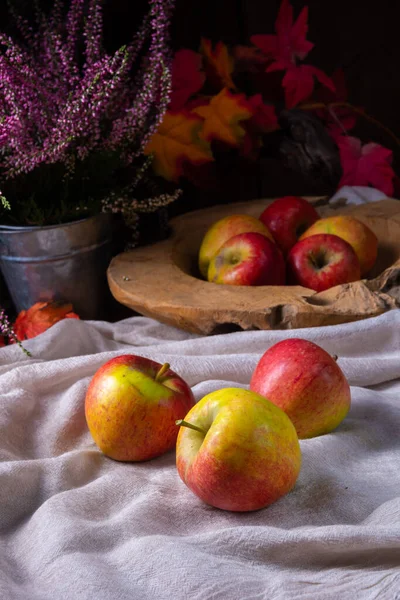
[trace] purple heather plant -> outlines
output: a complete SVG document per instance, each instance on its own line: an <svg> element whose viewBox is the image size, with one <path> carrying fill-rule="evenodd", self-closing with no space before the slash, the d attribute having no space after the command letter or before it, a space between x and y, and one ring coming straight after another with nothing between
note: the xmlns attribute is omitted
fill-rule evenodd
<svg viewBox="0 0 400 600"><path fill-rule="evenodd" d="M108 206L111 198L128 200L138 182L137 174L147 163L141 152L162 119L169 101L171 88L169 29L174 0L149 0L149 9L133 40L113 53L105 52L103 42L102 0L70 0L65 7L64 0L55 0L50 15L45 15L35 1L35 24L11 11L19 34L13 37L0 32L0 186L12 209L8 212L4 199L0 204L0 220L12 213L16 223L42 225L80 217L87 208L94 212Z"/></svg>
<svg viewBox="0 0 400 600"><path fill-rule="evenodd" d="M23 225L44 225L78 218L97 211L122 212L134 229L137 212L150 212L175 200L179 193L153 193L153 197L133 195L145 178L149 162L142 152L147 142L159 125L168 106L171 88L169 29L174 0L149 0L149 9L133 40L113 53L107 53L103 47L102 0L55 0L50 15L46 15L35 0L35 22L31 23L8 6L19 34L13 37L0 32L0 189L0 221ZM0 336L17 341L8 317L0 306Z"/></svg>
<svg viewBox="0 0 400 600"><path fill-rule="evenodd" d="M19 346L27 356L31 356L30 352L23 346L21 342L17 337L7 315L4 309L0 308L0 348L2 345L2 337L6 340L8 339L11 343L15 343L19 345Z"/></svg>

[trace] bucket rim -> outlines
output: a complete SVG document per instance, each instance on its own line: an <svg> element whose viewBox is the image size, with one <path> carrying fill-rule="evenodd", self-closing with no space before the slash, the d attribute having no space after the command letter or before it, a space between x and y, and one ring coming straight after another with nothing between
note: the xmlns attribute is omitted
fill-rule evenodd
<svg viewBox="0 0 400 600"><path fill-rule="evenodd" d="M100 217L109 217L110 213L101 212L94 215L73 221L69 221L65 223L56 224L43 226L39 226L9 225L4 225L0 223L0 232L11 233L26 232L64 228L76 225L81 224L88 221L97 219Z"/></svg>

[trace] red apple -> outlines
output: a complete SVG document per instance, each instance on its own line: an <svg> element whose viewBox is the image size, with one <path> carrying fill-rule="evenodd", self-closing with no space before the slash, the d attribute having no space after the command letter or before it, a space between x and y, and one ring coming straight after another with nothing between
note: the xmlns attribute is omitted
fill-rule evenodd
<svg viewBox="0 0 400 600"><path fill-rule="evenodd" d="M336 235L350 244L354 250L360 262L361 276L365 275L371 270L375 263L377 258L378 244L378 239L372 230L366 225L357 219L348 215L338 215L321 219L310 227L301 237L301 240L314 235L327 233Z"/></svg>
<svg viewBox="0 0 400 600"><path fill-rule="evenodd" d="M275 241L285 255L289 252L291 248L295 245L301 235L316 221L320 218L316 210L308 201L303 198L294 196L286 196L276 200L265 209L260 217L261 222L266 226L271 233Z"/></svg>
<svg viewBox="0 0 400 600"><path fill-rule="evenodd" d="M296 243L290 252L287 259L288 278L291 283L300 285L314 290L318 292L323 291L334 286L359 280L361 276L360 263L352 247L342 239L337 236L329 234L322 234L309 237Z"/></svg>
<svg viewBox="0 0 400 600"><path fill-rule="evenodd" d="M144 357L133 355L121 355L105 363L95 374L90 383L85 400L85 414L88 427L95 442L102 452L111 458L121 461L143 461L157 456L175 447L177 435L176 419L183 418L195 402L191 389L183 379L169 368L168 363L162 365Z"/></svg>
<svg viewBox="0 0 400 600"><path fill-rule="evenodd" d="M176 449L176 462L179 475L190 490L206 503L218 508L231 511L251 511L260 509L274 502L291 490L296 482L301 467L301 452L295 428L283 411L257 394L240 388L225 388L206 395L190 410L184 421L178 421L182 426L179 431Z"/></svg>
<svg viewBox="0 0 400 600"><path fill-rule="evenodd" d="M242 233L253 232L260 233L267 237L273 241L272 235L259 219L245 214L233 214L218 220L209 227L202 241L199 251L199 269L204 278L207 278L208 269L210 261L224 243L234 236Z"/></svg>
<svg viewBox="0 0 400 600"><path fill-rule="evenodd" d="M343 373L333 357L317 345L304 339L292 338L277 343L264 353L257 365L251 378L250 389L266 398L285 411L293 423L300 439L309 438L328 433L336 428L346 416L350 407L350 390L349 385Z"/></svg>
<svg viewBox="0 0 400 600"><path fill-rule="evenodd" d="M221 284L240 285L285 285L285 264L282 254L277 246L265 236L259 233L250 232L237 235L228 240L211 259L208 270L208 281Z"/></svg>

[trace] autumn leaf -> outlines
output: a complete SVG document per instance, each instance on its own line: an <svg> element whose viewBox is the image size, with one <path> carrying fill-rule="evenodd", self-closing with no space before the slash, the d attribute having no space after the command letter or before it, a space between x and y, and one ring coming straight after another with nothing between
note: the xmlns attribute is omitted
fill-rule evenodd
<svg viewBox="0 0 400 600"><path fill-rule="evenodd" d="M177 181L182 174L184 162L188 162L199 165L213 160L210 146L200 136L203 125L203 118L184 109L178 112L167 111L158 129L144 149L145 155L153 155L153 168L156 174L170 181Z"/></svg>
<svg viewBox="0 0 400 600"><path fill-rule="evenodd" d="M210 98L206 96L197 95L196 97L190 99L187 103L185 107L185 109L189 112L191 112L196 108L200 106L206 106L209 104Z"/></svg>
<svg viewBox="0 0 400 600"><path fill-rule="evenodd" d="M331 104L346 103L348 98L347 88L343 69L339 68L333 72L331 79L335 87L335 91L321 86L313 96L312 102L318 104L325 104L325 108L318 108L313 111L316 116L321 120L331 136L336 141L345 132L354 128L357 122L357 117L355 112L348 106L330 106Z"/></svg>
<svg viewBox="0 0 400 600"><path fill-rule="evenodd" d="M326 104L337 102L347 102L348 98L348 93L346 81L344 72L342 68L336 68L332 75L331 79L334 85L334 89L333 90L326 87L320 87L312 99L316 102L320 102Z"/></svg>
<svg viewBox="0 0 400 600"><path fill-rule="evenodd" d="M218 95L214 96L207 106L200 106L193 111L204 119L203 130L202 136L209 142L216 139L226 143L231 146L238 147L245 136L245 130L241 125L241 121L250 119L253 114L251 108L243 94L233 94L228 89L224 88Z"/></svg>
<svg viewBox="0 0 400 600"><path fill-rule="evenodd" d="M316 78L320 83L333 91L335 87L331 79L321 70L310 65L305 65L293 66L286 68L282 62L276 62L268 67L267 72L271 72L286 69L286 72L283 78L282 84L285 90L285 99L286 107L290 109L294 107L305 100L310 97L314 89L314 79Z"/></svg>
<svg viewBox="0 0 400 600"><path fill-rule="evenodd" d="M261 94L256 95L248 98L247 102L252 111L252 115L250 119L243 121L243 127L246 132L241 144L240 151L240 155L250 159L257 160L258 152L263 143L263 134L270 133L279 129L278 122L274 106L264 103Z"/></svg>
<svg viewBox="0 0 400 600"><path fill-rule="evenodd" d="M197 93L203 86L205 79L205 74L201 71L202 57L197 53L188 49L183 49L176 52L172 65L172 90L169 108L174 111L179 110L184 106L191 96Z"/></svg>
<svg viewBox="0 0 400 600"><path fill-rule="evenodd" d="M357 122L357 118L354 112L345 107L334 107L327 110L320 110L315 112L325 126L332 139L336 142L344 133L354 128Z"/></svg>
<svg viewBox="0 0 400 600"><path fill-rule="evenodd" d="M296 59L304 60L314 45L305 39L308 31L308 7L303 8L296 22L293 22L293 8L288 0L283 0L281 4L275 26L276 35L252 35L251 42L261 50L266 55L275 61L282 62L286 68L296 64Z"/></svg>
<svg viewBox="0 0 400 600"><path fill-rule="evenodd" d="M252 123L263 133L268 133L277 130L279 127L274 105L264 104L261 94L254 95L248 99L248 103L253 111L253 115L251 119Z"/></svg>
<svg viewBox="0 0 400 600"><path fill-rule="evenodd" d="M73 308L71 304L67 304L43 302L38 302L27 310L24 310L19 313L13 327L16 337L21 341L35 337L48 329L58 322L66 318L70 318L79 319L79 316L73 312Z"/></svg>
<svg viewBox="0 0 400 600"><path fill-rule="evenodd" d="M343 174L339 185L352 185L365 186L369 185L383 192L388 196L392 196L393 192L393 182L395 175L391 165L392 159L392 151L376 143L370 143L362 145L361 141L357 138L349 136L342 136L337 141L339 150Z"/></svg>
<svg viewBox="0 0 400 600"><path fill-rule="evenodd" d="M0 348L5 346L4 338L1 336L0 337Z"/></svg>
<svg viewBox="0 0 400 600"><path fill-rule="evenodd" d="M207 78L214 87L219 90L224 87L232 90L237 89L232 79L232 75L234 68L234 61L228 50L227 46L223 42L218 42L213 50L211 40L203 38L202 37L200 49L205 58L205 67Z"/></svg>
<svg viewBox="0 0 400 600"><path fill-rule="evenodd" d="M316 78L324 86L334 91L335 87L331 79L321 70L313 66L298 64L299 59L303 61L313 47L312 43L306 40L308 28L308 8L304 7L297 20L293 22L293 9L288 0L283 0L280 9L275 26L276 35L256 35L251 37L251 42L273 61L267 68L265 72L269 73L283 70L286 71L282 81L285 92L285 99L286 107L290 109L310 97L313 92Z"/></svg>

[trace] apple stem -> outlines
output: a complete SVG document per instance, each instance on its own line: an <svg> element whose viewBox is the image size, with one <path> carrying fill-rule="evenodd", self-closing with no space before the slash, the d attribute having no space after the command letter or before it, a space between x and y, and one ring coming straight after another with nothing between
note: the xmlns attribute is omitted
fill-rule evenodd
<svg viewBox="0 0 400 600"><path fill-rule="evenodd" d="M201 428L188 422L184 420L180 419L181 420L176 420L176 425L181 426L183 426L194 430L206 435L206 431L205 431Z"/></svg>
<svg viewBox="0 0 400 600"><path fill-rule="evenodd" d="M334 354L335 355L332 355L333 360L336 362L338 361L338 355Z"/></svg>
<svg viewBox="0 0 400 600"><path fill-rule="evenodd" d="M162 377L170 368L170 364L168 363L164 363L157 373L155 379L155 381L159 381Z"/></svg>

